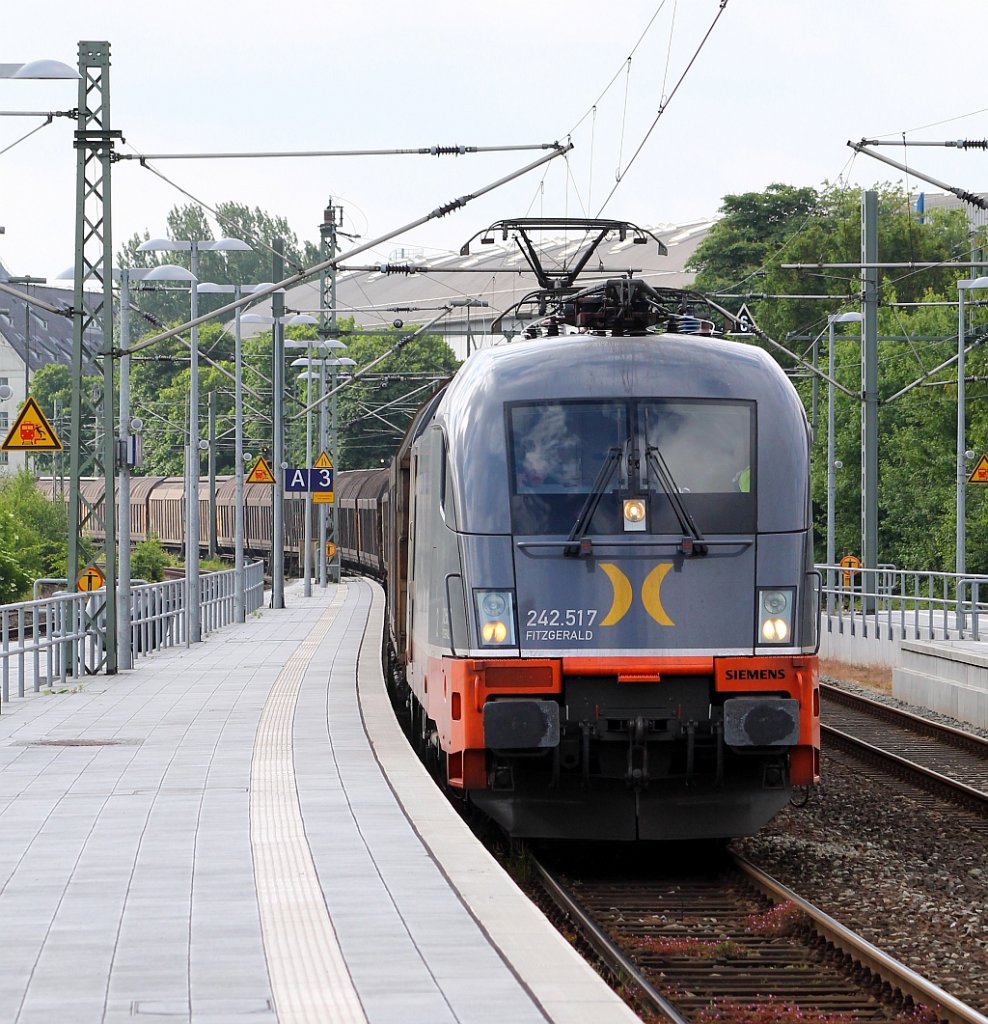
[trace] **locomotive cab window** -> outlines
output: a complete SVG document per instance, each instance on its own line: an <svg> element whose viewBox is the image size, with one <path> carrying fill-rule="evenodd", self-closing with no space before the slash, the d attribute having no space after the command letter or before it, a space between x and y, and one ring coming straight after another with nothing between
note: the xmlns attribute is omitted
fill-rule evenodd
<svg viewBox="0 0 988 1024"><path fill-rule="evenodd" d="M525 535L569 534L590 496L599 497L586 530L588 534L614 534L631 531L670 535L682 531L669 493L673 488L701 533L752 533L755 528L755 406L749 402L650 399L630 401L572 401L517 404L507 407L512 515L515 532Z"/></svg>

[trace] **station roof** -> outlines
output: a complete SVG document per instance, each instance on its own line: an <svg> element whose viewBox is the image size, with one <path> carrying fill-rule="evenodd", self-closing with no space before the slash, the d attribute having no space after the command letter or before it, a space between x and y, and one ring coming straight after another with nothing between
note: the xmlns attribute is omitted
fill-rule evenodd
<svg viewBox="0 0 988 1024"><path fill-rule="evenodd" d="M477 298L489 305L469 309L469 330L478 336L487 333L490 322L538 286L520 247L510 238L504 239L499 232L490 245L473 241L469 255L396 245L386 261L364 253L343 261L337 281L337 307L341 317L353 317L356 325L366 329L390 327L396 318L410 324L421 324L435 315L436 308L452 299ZM684 266L715 221L709 218L683 224L647 227L664 242L669 254L661 255L653 241L635 245L630 234L623 242L614 237L606 239L578 279L579 284L625 275L629 270L652 285L677 288L691 286L694 277ZM572 237L535 239L544 266L561 266L571 260L580 242ZM316 315L319 308L319 282L315 279L288 291L285 299L286 309ZM456 309L436 331L459 336L467 332L467 309Z"/></svg>

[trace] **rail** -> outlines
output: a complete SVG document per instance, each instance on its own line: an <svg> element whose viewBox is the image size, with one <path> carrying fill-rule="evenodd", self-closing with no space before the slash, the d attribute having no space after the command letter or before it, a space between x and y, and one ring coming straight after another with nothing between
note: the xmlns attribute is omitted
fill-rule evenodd
<svg viewBox="0 0 988 1024"><path fill-rule="evenodd" d="M876 568L861 568L838 565L817 565L824 580L822 607L824 631L870 639L931 641L960 640L981 640L981 618L988 616L988 576L902 570L890 565L881 565Z"/></svg>
<svg viewBox="0 0 988 1024"><path fill-rule="evenodd" d="M105 664L105 590L80 593L58 592L50 596L0 607L0 700L7 703L12 695L23 697L29 692L69 688L87 675L98 674ZM135 658L166 647L186 643L187 637L184 579L136 585L131 590L131 651ZM202 575L200 605L203 636L234 621L236 569ZM263 563L258 561L245 565L245 612L252 613L264 604ZM64 579L45 582L64 585Z"/></svg>

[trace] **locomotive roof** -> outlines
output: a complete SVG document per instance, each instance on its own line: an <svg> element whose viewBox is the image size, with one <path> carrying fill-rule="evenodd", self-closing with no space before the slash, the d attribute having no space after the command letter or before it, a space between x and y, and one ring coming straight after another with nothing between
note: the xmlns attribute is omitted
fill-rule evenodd
<svg viewBox="0 0 988 1024"><path fill-rule="evenodd" d="M737 398L788 403L790 399L802 410L794 391L777 362L761 348L737 342L691 335L653 334L628 337L600 337L583 334L521 341L479 351L469 358L454 379L440 412L451 413L467 394L471 403L518 401L535 398L598 397L672 393L683 396Z"/></svg>

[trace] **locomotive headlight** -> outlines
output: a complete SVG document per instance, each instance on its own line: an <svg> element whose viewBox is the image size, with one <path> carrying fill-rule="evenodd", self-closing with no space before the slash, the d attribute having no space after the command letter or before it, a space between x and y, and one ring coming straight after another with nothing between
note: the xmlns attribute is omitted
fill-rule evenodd
<svg viewBox="0 0 988 1024"><path fill-rule="evenodd" d="M644 500L640 498L624 499L623 508L624 531L628 532L635 531L644 531L646 527L646 505Z"/></svg>
<svg viewBox="0 0 988 1024"><path fill-rule="evenodd" d="M514 593L509 590L476 590L475 597L478 625L481 641L484 646L501 647L515 645L514 612Z"/></svg>
<svg viewBox="0 0 988 1024"><path fill-rule="evenodd" d="M785 644L789 642L793 631L793 617L795 601L795 589L765 589L759 591L759 612L757 644Z"/></svg>

